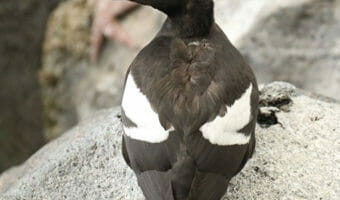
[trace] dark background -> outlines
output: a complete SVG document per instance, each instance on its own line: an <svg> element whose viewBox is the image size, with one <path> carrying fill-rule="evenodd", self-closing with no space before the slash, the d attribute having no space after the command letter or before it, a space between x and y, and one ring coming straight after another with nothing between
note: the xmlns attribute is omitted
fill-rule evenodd
<svg viewBox="0 0 340 200"><path fill-rule="evenodd" d="M25 159L45 143L43 135L41 90L38 81L38 71L41 66L41 62L42 42L44 38L46 24L49 14L56 6L59 0L12 0L8 1L0 0L0 172L9 166L17 164Z"/></svg>

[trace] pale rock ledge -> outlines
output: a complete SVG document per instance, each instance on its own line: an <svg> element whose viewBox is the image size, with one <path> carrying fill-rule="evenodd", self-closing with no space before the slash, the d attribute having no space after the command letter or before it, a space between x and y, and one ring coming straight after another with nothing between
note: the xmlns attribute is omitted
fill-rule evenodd
<svg viewBox="0 0 340 200"><path fill-rule="evenodd" d="M262 87L260 123L257 127L257 143L256 152L241 173L232 180L226 196L223 200L251 200L282 199L335 200L340 198L340 106L337 102L306 94L287 83L275 82ZM143 200L142 195L132 171L127 167L121 155L120 146L122 134L118 109L110 109L101 111L83 121L62 136L42 148L21 166L15 167L3 173L0 177L0 200L25 199L43 200L76 199L84 199Z"/></svg>

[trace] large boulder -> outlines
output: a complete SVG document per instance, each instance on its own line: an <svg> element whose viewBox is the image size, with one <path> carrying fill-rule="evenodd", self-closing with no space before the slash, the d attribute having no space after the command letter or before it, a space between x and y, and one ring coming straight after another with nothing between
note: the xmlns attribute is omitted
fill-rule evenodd
<svg viewBox="0 0 340 200"><path fill-rule="evenodd" d="M294 1L299 3L283 7L260 19L242 38L238 46L242 54L247 58L248 62L253 68L257 77L260 82L283 81L287 81L292 83L298 87L323 95L332 97L340 100L340 29L340 1L336 0L312 0L308 1ZM267 10L268 5L261 10ZM288 1L280 1L284 4Z"/></svg>
<svg viewBox="0 0 340 200"><path fill-rule="evenodd" d="M315 95L309 95L282 81L263 86L261 93L259 123L256 129L257 144L255 153L242 171L231 181L230 186L224 200L249 199L301 199L316 200L325 199L334 200L339 199L340 193L339 167L340 155L339 145L340 139L339 133L340 129L340 104L332 100L319 97ZM11 169L0 176L0 199L10 200L19 199L51 200L68 199L87 199L140 200L144 199L138 186L134 175L123 160L121 152L121 137L122 133L118 109L101 110L83 121L59 138L46 145L22 165Z"/></svg>

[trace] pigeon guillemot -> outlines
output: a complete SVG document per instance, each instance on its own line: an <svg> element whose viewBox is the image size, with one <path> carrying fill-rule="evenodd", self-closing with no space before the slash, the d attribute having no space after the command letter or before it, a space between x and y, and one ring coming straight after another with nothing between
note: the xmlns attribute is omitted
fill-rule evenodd
<svg viewBox="0 0 340 200"><path fill-rule="evenodd" d="M136 174L139 186L148 200L218 200L225 194L230 179L238 173L252 155L255 147L255 128L258 105L258 89L255 76L238 51L229 41L223 32L214 21L213 13L214 5L212 0L134 0L135 2L151 6L164 12L168 17L160 31L156 36L137 56L131 65L127 73L122 103L122 118L124 134L122 148L124 159Z"/></svg>

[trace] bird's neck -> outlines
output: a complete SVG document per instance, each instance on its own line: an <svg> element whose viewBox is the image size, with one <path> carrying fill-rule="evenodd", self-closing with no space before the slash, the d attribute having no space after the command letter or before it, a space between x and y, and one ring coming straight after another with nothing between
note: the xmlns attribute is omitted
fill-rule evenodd
<svg viewBox="0 0 340 200"><path fill-rule="evenodd" d="M194 14L195 15L187 14L183 16L177 16L173 18L169 17L173 33L177 36L182 37L180 38L201 37L207 35L210 31L213 24L214 24L214 20L212 15L210 16L201 16Z"/></svg>
<svg viewBox="0 0 340 200"><path fill-rule="evenodd" d="M214 4L212 0L130 0L142 4L149 5L164 12L168 16L170 20L167 22L171 24L173 34L174 33L177 36L184 38L196 37L200 37L205 35L209 33L211 28L214 23L213 11L214 9Z"/></svg>
<svg viewBox="0 0 340 200"><path fill-rule="evenodd" d="M168 14L172 28L175 34L180 37L184 38L197 37L201 37L205 35L210 34L209 33L214 22L213 2L208 0L204 3L199 3L195 1L191 1L180 11L174 15Z"/></svg>

